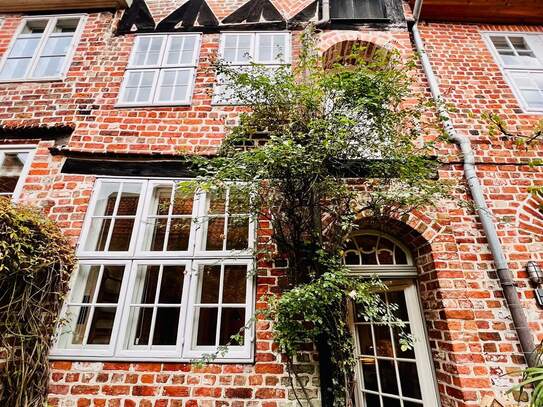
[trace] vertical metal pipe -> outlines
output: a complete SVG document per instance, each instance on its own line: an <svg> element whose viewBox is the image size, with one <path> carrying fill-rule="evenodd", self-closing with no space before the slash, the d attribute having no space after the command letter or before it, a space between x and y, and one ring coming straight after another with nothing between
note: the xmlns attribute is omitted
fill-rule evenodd
<svg viewBox="0 0 543 407"><path fill-rule="evenodd" d="M534 339L528 324L527 319L519 299L517 291L500 241L497 234L496 228L482 190L475 168L475 159L470 140L456 132L440 91L438 81L426 52L425 47L418 28L418 22L422 6L423 0L417 0L414 7L414 15L415 23L411 29L415 47L420 57L422 66L426 76L432 96L437 106L438 112L445 131L450 140L458 144L463 155L464 173L484 231L506 302L511 313L513 324L518 336L522 351L528 366L533 366L535 362L533 352L535 348Z"/></svg>

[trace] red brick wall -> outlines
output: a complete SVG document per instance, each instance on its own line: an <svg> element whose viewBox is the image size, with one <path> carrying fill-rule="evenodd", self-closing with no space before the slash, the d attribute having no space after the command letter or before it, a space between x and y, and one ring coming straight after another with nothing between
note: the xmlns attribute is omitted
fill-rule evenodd
<svg viewBox="0 0 543 407"><path fill-rule="evenodd" d="M443 407L479 406L485 394L499 395L509 386L510 378L502 375L523 365L519 347L481 228L472 209L461 203L470 198L461 187L463 175L456 146L442 143L437 150L444 163L439 176L458 184L453 198L438 204L435 208L413 214L409 220L386 225L387 230L408 244L416 256L420 275L420 290ZM238 108L211 106L211 93L214 79L209 66L218 47L218 34L205 34L203 38L192 105L185 107L116 108L115 104L133 41L133 35L115 36L114 32L121 13L90 13L66 79L58 82L0 84L0 126L72 125L75 129L68 144L69 149L88 151L173 153L179 151L201 153L219 145L228 127L235 123ZM453 24L422 24L421 31L447 100L459 109L452 117L458 130L472 139L485 194L498 224L498 230L530 321L539 339L543 339L543 331L539 321L543 315L537 307L523 269L527 260L543 260L543 221L528 187L543 184L543 171L526 165L528 159L542 155L539 146L528 150L488 134L479 114L490 109L504 115L513 129L526 130L540 117L518 113L518 104L481 38L480 30L532 30L543 31L543 27L489 27ZM269 322L261 321L257 324L256 363L241 365L217 364L200 369L186 364L86 362L57 361L53 363L50 404L62 406L193 406L279 407L291 397L282 359L274 350ZM94 176L60 174L63 156L52 156L48 149L54 142L42 141L33 162L23 192L22 200L40 206L77 242L94 182ZM359 40L400 49L404 55L411 55L412 49L407 28L400 27L384 32L372 30L324 32L320 46L324 50L340 41ZM277 291L277 280L283 271L262 262L257 285L258 296ZM20 16L5 16L0 31L0 56L5 52L20 21ZM172 0L149 0L151 12L157 20L170 13L181 2ZM302 371L311 393L317 394L313 355L304 355ZM242 1L209 2L219 18L228 15ZM277 1L277 7L288 18L300 10L305 2ZM0 143L21 143L14 139Z"/></svg>

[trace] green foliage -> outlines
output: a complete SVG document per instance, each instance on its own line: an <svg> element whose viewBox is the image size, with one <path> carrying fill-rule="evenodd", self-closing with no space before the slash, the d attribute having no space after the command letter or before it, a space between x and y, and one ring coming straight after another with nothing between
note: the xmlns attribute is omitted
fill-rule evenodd
<svg viewBox="0 0 543 407"><path fill-rule="evenodd" d="M522 395L526 387L533 389L529 394L529 407L543 407L543 342L536 349L532 356L536 366L525 368L522 372L522 378L519 384L512 387L507 393L510 393Z"/></svg>
<svg viewBox="0 0 543 407"><path fill-rule="evenodd" d="M249 197L256 219L270 221L272 232L269 243L277 249L277 256L288 260L287 288L279 298L268 298L276 343L289 360L309 342L314 343L320 354L323 406L345 406L347 401L355 363L351 335L346 326L350 301L364 303L364 313L375 320L386 320L392 314L378 299L375 290L384 288L379 283L351 279L341 262L342 248L360 217L380 218L399 217L421 206L434 203L447 192L447 186L436 178L437 163L428 158L433 146L425 131L434 124L423 121L429 105L413 98L412 77L413 62L403 63L395 52L376 52L371 60L364 59L364 50L356 49L344 59L348 64L337 63L327 67L316 47L316 35L310 30L303 34L300 57L295 66L278 68L271 73L267 67L256 65L242 72L219 62L216 71L230 83L229 91L246 109L214 158L195 158L194 162L201 172L196 182L198 187L206 189L221 188L236 182L245 197Z"/></svg>
<svg viewBox="0 0 543 407"><path fill-rule="evenodd" d="M52 335L56 324L63 297L68 289L68 280L75 263L71 246L56 225L36 210L26 207L13 205L7 198L0 198L0 402L1 406L18 407L26 407L43 406L46 400L49 377L48 358Z"/></svg>

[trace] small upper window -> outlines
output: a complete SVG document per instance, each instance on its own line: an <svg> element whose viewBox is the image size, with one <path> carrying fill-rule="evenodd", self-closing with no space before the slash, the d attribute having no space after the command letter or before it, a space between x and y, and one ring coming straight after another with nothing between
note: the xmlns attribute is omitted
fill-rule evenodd
<svg viewBox="0 0 543 407"><path fill-rule="evenodd" d="M123 105L161 105L190 104L192 94L199 51L200 34L180 34L178 35L153 35L137 36L123 82L119 102Z"/></svg>
<svg viewBox="0 0 543 407"><path fill-rule="evenodd" d="M1 66L0 79L4 81L11 80L60 79L66 72L75 46L76 38L81 29L83 17L68 17L32 18L26 19L6 55Z"/></svg>
<svg viewBox="0 0 543 407"><path fill-rule="evenodd" d="M385 8L383 0L332 0L331 3L330 15L332 19L344 19L348 20L355 19L369 20L386 18Z"/></svg>
<svg viewBox="0 0 543 407"><path fill-rule="evenodd" d="M488 38L497 60L502 67L517 96L526 110L533 111L543 111L543 36L539 35L506 34L489 34Z"/></svg>
<svg viewBox="0 0 543 407"><path fill-rule="evenodd" d="M33 148L4 148L0 147L0 196L16 199L20 192L25 177L28 171L31 159Z"/></svg>
<svg viewBox="0 0 543 407"><path fill-rule="evenodd" d="M252 63L264 65L272 71L276 68L290 63L290 34L285 32L277 33L271 32L269 33L230 33L222 34L221 38L220 55L221 60L227 64L242 72L250 68ZM236 103L232 90L224 77L218 77L214 93L214 103L227 104Z"/></svg>

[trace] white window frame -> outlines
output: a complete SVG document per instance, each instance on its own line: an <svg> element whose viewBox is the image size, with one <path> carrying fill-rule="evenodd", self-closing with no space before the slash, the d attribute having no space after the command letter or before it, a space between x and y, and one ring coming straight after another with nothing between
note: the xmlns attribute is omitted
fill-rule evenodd
<svg viewBox="0 0 543 407"><path fill-rule="evenodd" d="M0 71L3 69L18 38L22 33L28 22L48 20L46 27L33 55L24 77L11 79L0 79L0 83L35 82L62 80L66 79L67 74L72 63L73 57L81 38L86 22L88 14L61 14L32 16L23 18L1 60L0 65ZM68 50L60 75L47 77L32 77L31 74L35 69L46 43L56 24L59 19L70 19L73 18L79 18L78 25L73 35L72 41Z"/></svg>
<svg viewBox="0 0 543 407"><path fill-rule="evenodd" d="M522 95L517 86L512 78L511 74L518 73L530 74L531 72L543 74L543 33L527 32L495 31L485 31L481 33L482 37L504 77L506 81L511 89L521 108L525 113L536 114L543 114L543 108L535 109L529 106ZM510 67L505 65L491 40L491 36L519 37L524 38L534 53L540 65L539 67ZM540 43L534 48L533 46L536 41Z"/></svg>
<svg viewBox="0 0 543 407"><path fill-rule="evenodd" d="M37 146L35 145L22 144L24 145L0 145L0 156L7 152L14 153L28 153L28 157L19 176L16 187L11 195L11 200L14 202L18 202L19 199L24 186L25 181L28 176L36 151Z"/></svg>
<svg viewBox="0 0 543 407"><path fill-rule="evenodd" d="M96 180L92 198L88 207L77 250L77 254L81 264L126 264L125 274L119 296L117 311L109 345L88 345L65 348L60 347L60 328L57 334L57 341L51 353L51 359L98 360L170 361L189 362L217 351L217 347L197 346L192 332L197 332L197 326L193 326L195 303L199 288L199 265L210 264L247 265L246 301L235 308L245 308L245 322L248 328L244 332L245 339L243 346L230 346L226 353L218 356L216 362L234 363L251 362L254 357L254 324L249 324L254 312L256 290L255 283L254 246L256 223L252 216L249 217L248 250L208 251L196 249L202 244L201 221L194 221L204 215L207 207L207 193L197 191L194 196L188 250L184 251L156 252L141 250L147 228L147 219L153 198L154 189L159 186L174 186L185 179L103 177ZM177 344L170 346L161 345L152 350L152 345L126 347L126 342L130 337L129 329L130 311L133 293L137 278L137 270L139 265L162 265L185 265L185 271ZM86 251L83 243L89 234L92 220L101 188L107 183L141 183L140 194L129 249L125 252L110 252ZM72 289L78 278L74 277L71 283ZM69 303L65 303L62 312L63 316Z"/></svg>
<svg viewBox="0 0 543 407"><path fill-rule="evenodd" d="M365 277L378 276L383 279L396 279L401 285L392 287L391 291L402 290L405 294L405 299L411 332L414 339L413 347L417 369L423 406L441 406L428 338L427 330L423 318L423 311L416 280L417 274L411 254L407 247L397 240L383 233L374 231L360 231L355 235L363 235L382 236L401 248L406 252L408 265L381 265L355 266L347 265L353 277ZM357 361L355 368L355 390L356 407L364 406L361 384L363 379L361 364ZM354 322L353 304L350 303L349 310L351 331L353 336L356 355L360 354L360 340ZM379 391L363 390L369 393L379 395Z"/></svg>
<svg viewBox="0 0 543 407"><path fill-rule="evenodd" d="M245 31L230 31L221 33L219 47L219 56L222 61L224 54L224 50L227 36L236 35L251 36L250 55L250 60L245 62L227 63L228 65L242 69L245 67L249 67L254 63L273 68L274 67L287 66L292 63L292 33L289 31L253 31L249 32ZM258 58L259 51L256 47L257 41L257 37L263 35L269 35L280 34L286 36L286 43L285 52L283 56L283 60L279 63L276 61L265 61ZM212 105L225 105L227 106L236 105L240 104L234 100L229 102L221 99L217 93L220 84L216 83L213 95Z"/></svg>
<svg viewBox="0 0 543 407"><path fill-rule="evenodd" d="M179 34L142 34L136 36L120 88L118 100L116 107L133 107L156 106L184 106L191 105L194 92L202 38L202 33L181 33ZM164 102L158 100L161 81L163 77L163 73L170 70L186 70L190 72L190 78L187 91L187 99ZM142 102L134 102L124 101L126 92L129 74L132 72L150 72L154 72L154 76L149 100ZM189 64L166 64L167 51L173 39L177 37L185 37L187 36L195 37L195 43L193 53L193 63ZM138 65L134 64L138 43L143 38L162 38L162 44L157 63L152 65Z"/></svg>

